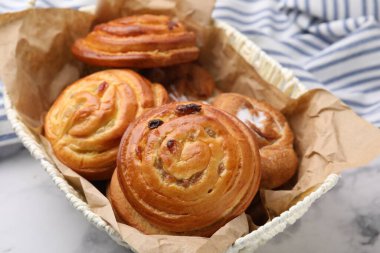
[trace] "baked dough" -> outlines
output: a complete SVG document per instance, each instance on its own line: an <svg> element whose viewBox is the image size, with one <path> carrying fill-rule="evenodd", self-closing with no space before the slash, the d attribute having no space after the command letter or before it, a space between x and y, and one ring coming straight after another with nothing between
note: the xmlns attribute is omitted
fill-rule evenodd
<svg viewBox="0 0 380 253"><path fill-rule="evenodd" d="M187 63L165 68L155 68L144 71L143 73L149 80L163 84L167 89L171 98L175 101L186 101L205 100L211 97L216 91L215 87L216 85L213 78L206 69L195 63Z"/></svg>
<svg viewBox="0 0 380 253"><path fill-rule="evenodd" d="M277 188L289 180L296 172L298 164L298 160L295 152L293 148L293 133L285 117L277 110L268 104L246 96L234 93L224 93L215 98L213 105L237 117L248 126L249 126L256 138L259 144L262 167L262 172L261 187L268 189Z"/></svg>
<svg viewBox="0 0 380 253"><path fill-rule="evenodd" d="M132 70L107 70L92 74L79 80L66 88L60 95L51 107L45 118L45 135L50 142L57 158L63 163L87 179L91 180L110 179L116 164L116 158L121 137L130 123L147 109L166 103L169 98L164 88L158 84L153 84Z"/></svg>
<svg viewBox="0 0 380 253"><path fill-rule="evenodd" d="M130 126L123 137L119 150L117 170L109 189L111 202L120 220L135 227L146 234L173 234L207 236L211 235L227 222L244 212L251 202L258 189L260 181L260 159L257 145L253 136L248 128L236 118L212 106L200 103L182 102L177 102L164 105L146 112Z"/></svg>
<svg viewBox="0 0 380 253"><path fill-rule="evenodd" d="M110 21L110 22L98 25L84 38L78 39L74 44L72 48L73 54L80 60L91 65L110 67L153 68L194 61L199 57L199 50L196 44L196 37L194 32L188 31L186 27L180 22L174 18L162 15L151 15L145 14L125 17Z"/></svg>

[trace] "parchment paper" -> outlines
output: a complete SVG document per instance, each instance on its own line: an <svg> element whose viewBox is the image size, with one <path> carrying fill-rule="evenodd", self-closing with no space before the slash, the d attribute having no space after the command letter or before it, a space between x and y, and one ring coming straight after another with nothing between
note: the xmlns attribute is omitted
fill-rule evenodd
<svg viewBox="0 0 380 253"><path fill-rule="evenodd" d="M212 26L211 13L214 2L210 0L131 0L127 1L115 0L102 0L99 5L95 16L73 10L53 9L39 9L3 15L0 16L0 74L14 106L25 123L33 132L45 147L47 152L70 184L82 195L93 211L101 216L113 227L120 232L123 239L138 252L195 252L223 252L239 237L247 233L249 228L254 228L248 221L244 214L231 221L209 238L168 236L148 236L127 225L117 223L109 201L95 186L58 161L41 135L42 118L62 89L84 74L82 64L74 59L69 49L75 39L84 36L94 24L132 13L162 13L175 15L197 32L201 53L200 61L212 74L217 81L218 87L224 91L233 91L265 100L285 113L295 134L295 146L300 162L298 173L289 185L282 189L274 191L262 191L261 196L266 207L272 215L277 215L286 210L298 199L320 184L329 174L365 164L380 155L380 131L359 117L336 97L324 90L312 90L296 100L291 100L280 91L262 80L252 67L226 43L227 39L224 33Z"/></svg>

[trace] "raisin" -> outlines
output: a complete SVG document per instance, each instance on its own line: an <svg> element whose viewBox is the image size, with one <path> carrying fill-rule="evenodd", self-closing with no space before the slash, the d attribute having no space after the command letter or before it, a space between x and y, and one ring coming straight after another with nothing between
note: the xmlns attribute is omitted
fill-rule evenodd
<svg viewBox="0 0 380 253"><path fill-rule="evenodd" d="M179 116L181 116L189 114L193 114L201 111L201 105L192 103L191 104L187 104L179 105L176 107L176 114Z"/></svg>
<svg viewBox="0 0 380 253"><path fill-rule="evenodd" d="M176 178L166 172L163 167L162 160L160 157L157 157L154 161L154 162L153 166L157 169L161 176L161 178L169 183L173 183L176 182Z"/></svg>
<svg viewBox="0 0 380 253"><path fill-rule="evenodd" d="M189 180L191 181L189 182L193 184L197 182L201 179L201 178L203 174L203 171L199 171L201 172L198 172L191 176Z"/></svg>
<svg viewBox="0 0 380 253"><path fill-rule="evenodd" d="M187 179L180 179L182 180L178 180L177 184L178 184L184 187L184 188L188 188L190 185L190 181Z"/></svg>
<svg viewBox="0 0 380 253"><path fill-rule="evenodd" d="M99 93L104 92L107 87L108 87L108 83L105 81L103 81L98 87L98 91Z"/></svg>
<svg viewBox="0 0 380 253"><path fill-rule="evenodd" d="M169 30L171 31L172 30L176 27L177 27L178 23L176 21L170 20L167 25Z"/></svg>
<svg viewBox="0 0 380 253"><path fill-rule="evenodd" d="M213 131L213 130L209 128L205 128L206 133L211 137L213 137L213 139L216 135L215 131Z"/></svg>
<svg viewBox="0 0 380 253"><path fill-rule="evenodd" d="M164 123L162 120L158 119L152 119L154 120L150 120L148 123L148 128L150 129L154 129L158 127Z"/></svg>
<svg viewBox="0 0 380 253"><path fill-rule="evenodd" d="M157 168L157 169L162 171L163 170L162 159L159 157L155 159L154 162L154 167Z"/></svg>
<svg viewBox="0 0 380 253"><path fill-rule="evenodd" d="M201 171L194 174L189 178L187 179L183 179L177 180L177 184L183 186L181 187L187 188L191 185L197 183L201 178L203 174L203 171Z"/></svg>
<svg viewBox="0 0 380 253"><path fill-rule="evenodd" d="M219 164L218 169L218 174L220 175L224 172L225 168L225 166L223 162Z"/></svg>
<svg viewBox="0 0 380 253"><path fill-rule="evenodd" d="M172 139L167 142L167 147L172 154L175 150L176 148L176 141Z"/></svg>

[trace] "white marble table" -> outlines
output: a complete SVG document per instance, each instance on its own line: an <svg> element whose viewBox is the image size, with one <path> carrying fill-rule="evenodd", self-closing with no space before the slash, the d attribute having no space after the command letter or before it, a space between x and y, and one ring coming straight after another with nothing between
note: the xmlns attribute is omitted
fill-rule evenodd
<svg viewBox="0 0 380 253"><path fill-rule="evenodd" d="M72 207L39 164L24 149L15 154L0 160L0 253L13 253L36 252L42 253L101 252L129 252L112 241L107 235L88 223L82 215ZM315 252L354 253L370 253L380 252L380 159L369 167L345 173L336 188L320 199L304 217L270 242L259 249L259 253Z"/></svg>

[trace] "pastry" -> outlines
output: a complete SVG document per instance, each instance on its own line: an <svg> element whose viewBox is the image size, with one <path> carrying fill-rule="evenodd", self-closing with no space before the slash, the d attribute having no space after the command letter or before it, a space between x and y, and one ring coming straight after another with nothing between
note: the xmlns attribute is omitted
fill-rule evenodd
<svg viewBox="0 0 380 253"><path fill-rule="evenodd" d="M227 222L241 214L250 204L258 189L260 181L260 159L257 145L254 138L249 129L240 121L234 117L214 107L203 103L175 102L158 107L146 112L129 126L122 139L119 150L116 173L109 188L109 196L112 204L120 220L135 227L146 234L166 234L210 236Z"/></svg>
<svg viewBox="0 0 380 253"><path fill-rule="evenodd" d="M197 64L193 63L187 63L165 68L157 68L145 71L145 76L150 80L156 82L162 83L168 90L171 98L176 101L186 101L203 100L207 99L212 96L215 91L215 82L210 74L203 68Z"/></svg>
<svg viewBox="0 0 380 253"><path fill-rule="evenodd" d="M147 109L166 103L168 96L164 88L158 84L153 84L132 70L107 70L92 74L79 80L66 88L56 100L45 117L45 123L44 127L45 135L50 142L55 155L61 162L89 180L98 180L110 178L116 164L116 158L121 137L130 123Z"/></svg>
<svg viewBox="0 0 380 253"><path fill-rule="evenodd" d="M291 129L284 116L278 111L268 104L262 101L258 101L252 98L238 94L232 93L224 93L215 98L213 105L237 117L251 129L255 136L259 144L262 167L262 172L261 187L268 189L277 188L286 182L295 174L298 164L298 160L293 147L293 134Z"/></svg>
<svg viewBox="0 0 380 253"><path fill-rule="evenodd" d="M184 24L173 18L161 15L151 15L146 14L125 17L110 21L110 22L98 25L84 38L78 39L74 44L72 48L73 54L80 60L91 65L115 67L150 68L166 66L193 61L197 59L199 55L199 50L196 44L196 37L194 32L188 31Z"/></svg>
<svg viewBox="0 0 380 253"><path fill-rule="evenodd" d="M163 230L147 222L139 222L144 219L131 205L126 198L121 188L118 177L117 169L116 169L111 179L110 186L107 191L107 197L110 201L115 213L116 217L119 222L125 222L121 217L126 217L125 220L128 220L128 224L142 231L149 231L150 234L164 234L171 235L169 234L175 235L175 233Z"/></svg>

